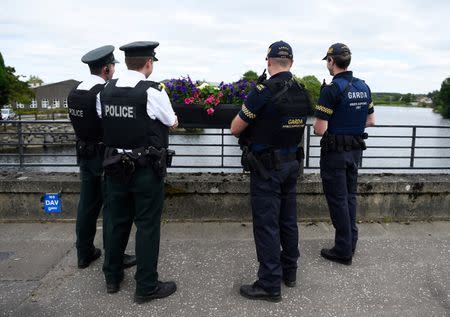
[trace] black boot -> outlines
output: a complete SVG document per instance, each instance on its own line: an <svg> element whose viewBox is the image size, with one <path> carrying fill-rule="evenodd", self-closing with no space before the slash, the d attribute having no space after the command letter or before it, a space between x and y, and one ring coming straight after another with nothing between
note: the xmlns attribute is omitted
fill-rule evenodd
<svg viewBox="0 0 450 317"><path fill-rule="evenodd" d="M278 292L269 292L264 289L256 284L255 282L254 284L250 285L242 285L240 288L240 294L244 297L255 300L264 300L273 302L277 302L281 301L281 294L278 290Z"/></svg>
<svg viewBox="0 0 450 317"><path fill-rule="evenodd" d="M124 269L129 268L136 265L136 257L137 256L133 255L124 254L123 259L123 267Z"/></svg>
<svg viewBox="0 0 450 317"><path fill-rule="evenodd" d="M120 289L120 285L124 278L124 275L122 274L118 281L110 282L108 282L106 283L107 293L111 294L113 293L117 293Z"/></svg>
<svg viewBox="0 0 450 317"><path fill-rule="evenodd" d="M84 258L78 259L78 268L82 269L86 268L94 261L98 259L101 255L101 250L95 247L89 256Z"/></svg>
<svg viewBox="0 0 450 317"><path fill-rule="evenodd" d="M342 264L347 265L351 265L352 263L352 257L344 257L337 254L334 249L325 249L325 248L321 250L321 256L328 260Z"/></svg>
<svg viewBox="0 0 450 317"><path fill-rule="evenodd" d="M158 281L158 285L155 290L147 294L141 294L135 293L134 298L134 302L138 304L140 304L151 301L151 300L158 299L170 296L171 295L176 291L177 287L175 282L162 282Z"/></svg>
<svg viewBox="0 0 450 317"><path fill-rule="evenodd" d="M283 272L283 280L284 284L288 287L295 287L296 285L296 271L288 273L289 272Z"/></svg>

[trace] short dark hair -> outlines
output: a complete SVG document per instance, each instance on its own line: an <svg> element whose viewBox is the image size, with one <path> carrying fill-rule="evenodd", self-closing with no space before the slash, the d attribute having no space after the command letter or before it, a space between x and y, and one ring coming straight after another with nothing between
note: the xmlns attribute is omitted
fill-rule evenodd
<svg viewBox="0 0 450 317"><path fill-rule="evenodd" d="M125 58L125 62L129 70L139 70L143 68L148 60L152 58L148 56L126 56Z"/></svg>
<svg viewBox="0 0 450 317"><path fill-rule="evenodd" d="M282 67L290 67L291 63L292 63L292 59L288 58L275 58L269 57L273 62Z"/></svg>
<svg viewBox="0 0 450 317"><path fill-rule="evenodd" d="M96 75L100 75L102 70L102 68L106 65L94 64L90 64L89 67L91 74Z"/></svg>
<svg viewBox="0 0 450 317"><path fill-rule="evenodd" d="M340 69L345 69L350 65L351 59L351 54L345 54L343 55L337 55L331 56L333 59L337 67L342 68Z"/></svg>

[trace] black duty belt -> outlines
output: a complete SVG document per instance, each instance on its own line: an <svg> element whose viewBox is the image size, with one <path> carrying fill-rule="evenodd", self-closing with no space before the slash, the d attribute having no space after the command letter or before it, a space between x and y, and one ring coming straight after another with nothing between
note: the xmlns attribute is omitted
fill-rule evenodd
<svg viewBox="0 0 450 317"><path fill-rule="evenodd" d="M280 154L279 157L279 162L281 163L290 162L296 160L297 160L297 154L295 153L289 153L285 155L284 154Z"/></svg>

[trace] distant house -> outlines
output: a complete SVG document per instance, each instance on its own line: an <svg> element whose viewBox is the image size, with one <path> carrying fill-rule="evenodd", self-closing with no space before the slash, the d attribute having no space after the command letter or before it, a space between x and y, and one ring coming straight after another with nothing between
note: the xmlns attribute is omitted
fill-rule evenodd
<svg viewBox="0 0 450 317"><path fill-rule="evenodd" d="M429 105L433 104L433 102L431 98L430 97L422 96L418 98L417 97L417 102L420 104Z"/></svg>
<svg viewBox="0 0 450 317"><path fill-rule="evenodd" d="M34 99L32 100L31 104L28 105L17 103L14 106L18 108L35 109L46 109L63 108L67 108L67 98L71 90L81 82L71 79L55 83L47 84L31 88L35 95Z"/></svg>

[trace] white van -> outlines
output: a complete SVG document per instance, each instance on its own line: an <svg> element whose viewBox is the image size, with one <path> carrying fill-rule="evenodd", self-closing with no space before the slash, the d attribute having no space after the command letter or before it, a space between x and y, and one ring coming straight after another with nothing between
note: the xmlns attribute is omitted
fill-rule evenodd
<svg viewBox="0 0 450 317"><path fill-rule="evenodd" d="M5 120L11 120L15 119L16 114L15 113L11 108L2 108L1 111L1 115L0 119Z"/></svg>

